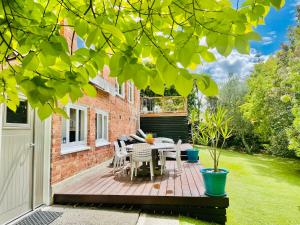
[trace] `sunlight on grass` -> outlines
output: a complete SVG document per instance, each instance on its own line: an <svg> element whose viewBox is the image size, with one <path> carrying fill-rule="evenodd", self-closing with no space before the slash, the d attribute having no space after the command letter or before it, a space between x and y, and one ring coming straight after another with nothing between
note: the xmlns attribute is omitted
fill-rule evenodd
<svg viewBox="0 0 300 225"><path fill-rule="evenodd" d="M230 170L228 177L227 190L230 200L230 205L227 212L228 220L227 224L234 225L300 225L300 160L286 159L263 155L249 155L228 150L224 150L220 162L220 167L226 168ZM212 224L192 219L185 217L180 217L180 225L203 225ZM206 167L211 167L212 163L206 150L201 149L200 154L201 163Z"/></svg>

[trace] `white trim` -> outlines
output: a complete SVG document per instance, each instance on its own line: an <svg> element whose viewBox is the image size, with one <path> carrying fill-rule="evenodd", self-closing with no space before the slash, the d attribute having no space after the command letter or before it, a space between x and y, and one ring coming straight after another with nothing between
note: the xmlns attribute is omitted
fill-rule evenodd
<svg viewBox="0 0 300 225"><path fill-rule="evenodd" d="M4 103L3 107L4 109L3 122L3 128L8 129L32 129L31 126L31 116L32 111L28 102L28 101L25 96L21 95L19 95L20 102L23 101L27 101L27 123L7 123L7 107Z"/></svg>
<svg viewBox="0 0 300 225"><path fill-rule="evenodd" d="M95 126L95 143L96 147L107 145L109 144L109 113L105 111L99 110L101 109L96 109L95 115L96 119ZM97 135L98 130L97 130L99 126L98 116L101 116L102 121L102 125L101 129L102 137L100 138L98 138L98 133ZM104 117L106 117L106 133L103 131L105 131L104 126ZM105 137L106 135L106 139Z"/></svg>
<svg viewBox="0 0 300 225"><path fill-rule="evenodd" d="M76 114L75 135L75 141L73 142L69 142L69 134L70 124L70 120L65 120L66 122L66 143L62 143L61 146L61 155L72 153L78 151L86 150L90 148L87 145L87 138L88 128L87 119L88 115L87 111L87 107L81 105L69 104L66 107L66 111L69 116L70 114L70 110L71 108L76 110ZM79 110L83 111L84 113L84 138L83 142L78 140L79 125L78 120L79 122Z"/></svg>
<svg viewBox="0 0 300 225"><path fill-rule="evenodd" d="M125 83L122 84L121 89L121 93L119 92L120 88L120 86L117 79L116 80L116 96L120 97L121 98L125 99Z"/></svg>
<svg viewBox="0 0 300 225"><path fill-rule="evenodd" d="M80 144L78 145L62 146L61 149L61 155L64 155L72 153L77 152L88 150L90 150L90 146L84 145L85 144L81 145Z"/></svg>
<svg viewBox="0 0 300 225"><path fill-rule="evenodd" d="M128 81L128 86L127 84L128 88L128 102L133 104L134 102L134 96L135 98L134 94L135 90L134 83L132 81Z"/></svg>
<svg viewBox="0 0 300 225"><path fill-rule="evenodd" d="M111 143L107 141L102 139L98 139L97 141L96 139L95 147L100 147L110 145Z"/></svg>
<svg viewBox="0 0 300 225"><path fill-rule="evenodd" d="M46 205L50 205L51 203L51 182L50 184L51 176L51 140L52 120L52 116L45 120L44 124L44 166L43 189L43 200Z"/></svg>

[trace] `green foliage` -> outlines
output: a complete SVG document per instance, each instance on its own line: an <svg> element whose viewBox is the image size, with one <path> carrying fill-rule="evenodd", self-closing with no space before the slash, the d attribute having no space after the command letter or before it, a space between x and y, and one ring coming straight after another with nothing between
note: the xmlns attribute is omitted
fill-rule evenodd
<svg viewBox="0 0 300 225"><path fill-rule="evenodd" d="M0 102L5 103L14 111L19 102L18 95L20 91L26 95L30 104L34 108L43 108L39 114L43 119L49 115L50 109L55 112L60 112L59 108L65 104L67 98L74 102L85 93L95 96L95 91L88 86L89 78L96 76L97 72L102 70L105 64L110 65L111 76L117 77L121 83L127 80L132 80L141 89L149 85L154 92L162 94L164 90L164 85L169 86L173 84L181 95L188 95L196 79L200 91L207 95L216 95L218 91L215 82L207 75L189 73L203 60L209 62L216 60L210 50L216 48L219 53L226 56L235 48L242 53L249 53L249 40L258 40L258 36L253 30L258 24L262 24L271 6L278 8L282 7L284 0L266 0L262 1L246 0L240 8L235 9L229 0L151 0L147 1L99 0L64 0L2 0L0 7L0 58L2 66L1 79L1 93ZM73 29L85 43L88 48L84 49L70 49L66 39L62 34L64 29ZM206 38L207 46L198 44L202 38ZM75 36L71 41L77 40Z"/></svg>
<svg viewBox="0 0 300 225"><path fill-rule="evenodd" d="M290 30L290 45L284 45L277 55L266 62L261 64L256 67L254 72L251 76L248 83L250 88L246 102L243 106L244 115L253 122L256 133L261 136L267 150L274 154L282 156L293 156L295 151L300 156L300 130L299 121L300 115L299 111L300 95L300 83L299 79L300 63L299 57L300 55L299 47L300 41L300 28L298 24L297 26Z"/></svg>
<svg viewBox="0 0 300 225"><path fill-rule="evenodd" d="M218 171L219 159L221 152L222 148L223 148L226 141L232 135L232 131L229 126L231 119L228 115L228 111L224 108L220 106L218 106L215 111L211 111L207 108L202 115L202 119L199 123L198 130L198 138L201 144L205 145L210 144L212 148L209 149L210 155L212 157L214 165L214 171L216 172ZM220 148L217 147L221 144Z"/></svg>
<svg viewBox="0 0 300 225"><path fill-rule="evenodd" d="M198 132L197 125L199 121L199 116L200 114L199 109L195 108L194 108L189 112L189 116L188 119L189 123L191 126L191 133L193 148L195 147L195 144L198 138Z"/></svg>
<svg viewBox="0 0 300 225"><path fill-rule="evenodd" d="M227 141L227 145L233 147L237 147L240 149L244 149L247 153L251 153L257 151L259 146L258 141L258 137L254 132L254 128L251 122L244 117L240 107L244 104L244 98L247 92L247 84L236 75L230 75L228 80L222 85L221 85L218 103L223 107L228 110L228 114L232 119L229 127L233 130L233 134L231 138Z"/></svg>

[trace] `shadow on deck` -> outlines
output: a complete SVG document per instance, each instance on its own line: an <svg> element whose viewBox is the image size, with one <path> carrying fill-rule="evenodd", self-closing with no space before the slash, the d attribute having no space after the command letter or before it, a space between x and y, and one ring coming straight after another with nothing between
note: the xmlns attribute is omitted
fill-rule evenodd
<svg viewBox="0 0 300 225"><path fill-rule="evenodd" d="M176 161L167 161L167 172L162 176L156 176L152 182L149 177L136 177L132 182L129 175L113 175L112 169L108 169L103 173L95 173L91 175L82 177L72 184L54 192L54 204L98 204L106 206L129 207L133 207L148 212L160 212L185 215L209 221L213 221L223 224L226 222L226 209L229 205L229 201L228 197L220 198L209 197L204 194L204 188L202 176L199 171L201 167L198 163L189 163L183 162L182 171L178 172L176 169Z"/></svg>

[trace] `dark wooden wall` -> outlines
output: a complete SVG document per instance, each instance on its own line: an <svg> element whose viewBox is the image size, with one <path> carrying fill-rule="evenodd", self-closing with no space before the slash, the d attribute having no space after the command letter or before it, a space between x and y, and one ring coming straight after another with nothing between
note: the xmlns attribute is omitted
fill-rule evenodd
<svg viewBox="0 0 300 225"><path fill-rule="evenodd" d="M159 137L165 137L172 138L172 139L177 142L179 138L180 139L185 143L189 141L190 140L189 129L188 121L187 116L163 116L159 117L141 117L140 120L140 125L142 130L146 133L151 133L155 134Z"/></svg>

